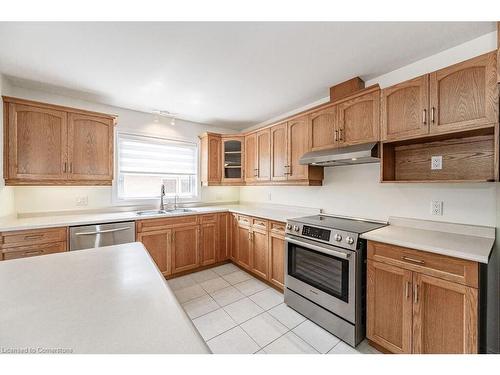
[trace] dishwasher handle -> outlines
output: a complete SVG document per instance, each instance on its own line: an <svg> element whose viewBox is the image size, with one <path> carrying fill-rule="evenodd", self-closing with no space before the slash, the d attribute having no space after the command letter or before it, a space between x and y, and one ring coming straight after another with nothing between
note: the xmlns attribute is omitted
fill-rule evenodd
<svg viewBox="0 0 500 375"><path fill-rule="evenodd" d="M75 236L94 235L100 234L109 233L127 230L131 229L133 228L127 227L120 227L122 228L117 228L105 230L90 232L82 232L74 233Z"/></svg>

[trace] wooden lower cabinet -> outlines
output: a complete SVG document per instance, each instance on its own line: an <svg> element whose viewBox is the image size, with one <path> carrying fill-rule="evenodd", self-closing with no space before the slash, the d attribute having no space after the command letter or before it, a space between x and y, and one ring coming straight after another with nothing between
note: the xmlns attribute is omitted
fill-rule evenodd
<svg viewBox="0 0 500 375"><path fill-rule="evenodd" d="M468 271L468 276L461 279L452 274L438 271L436 266L440 264L441 255L436 255L436 261L432 259L434 254L421 251L424 262L406 264L400 260L413 259L404 255L417 250L395 247L389 252L391 245L370 242L368 246L367 314L367 339L394 353L442 354L478 353L478 329L479 325L478 312L479 300L477 288L466 284L474 281L474 264L476 276L478 271L478 263L460 260L456 260L458 264L471 263L461 267ZM460 266L455 265L452 271L458 271ZM386 259L386 263L375 259ZM400 257L396 257L398 251L401 251ZM387 264L392 262L400 265ZM457 281L445 280L449 278Z"/></svg>
<svg viewBox="0 0 500 375"><path fill-rule="evenodd" d="M217 251L218 245L218 233L217 222L211 222L211 223L200 224L200 265L203 266L212 264L216 262Z"/></svg>
<svg viewBox="0 0 500 375"><path fill-rule="evenodd" d="M177 273L197 268L200 264L199 247L199 235L200 231L198 225L194 226L190 226L175 228L172 229L172 273Z"/></svg>
<svg viewBox="0 0 500 375"><path fill-rule="evenodd" d="M243 267L243 268L250 269L251 267L250 238L250 227L238 225L237 230L237 244L236 263Z"/></svg>
<svg viewBox="0 0 500 375"><path fill-rule="evenodd" d="M412 309L411 288L412 276L412 272L401 268L377 262L368 261L367 288L368 288L367 299L367 337L374 342L382 346L393 353L411 353Z"/></svg>
<svg viewBox="0 0 500 375"><path fill-rule="evenodd" d="M8 260L50 254L67 251L67 227L29 230L23 230L0 233L0 260Z"/></svg>
<svg viewBox="0 0 500 375"><path fill-rule="evenodd" d="M230 259L231 243L231 215L226 212L218 214L218 241L216 249L216 262L226 261L226 260Z"/></svg>
<svg viewBox="0 0 500 375"><path fill-rule="evenodd" d="M166 276L170 275L172 273L171 258L171 229L163 230L141 233L137 233L137 241L142 242L144 246L148 251L160 271Z"/></svg>
<svg viewBox="0 0 500 375"><path fill-rule="evenodd" d="M273 284L279 288L284 289L284 276L285 250L285 245L284 236L280 234L276 234L271 230L269 237L269 267L268 280Z"/></svg>
<svg viewBox="0 0 500 375"><path fill-rule="evenodd" d="M263 278L266 279L268 278L268 235L267 231L252 230L250 238L251 258L251 269L254 273Z"/></svg>

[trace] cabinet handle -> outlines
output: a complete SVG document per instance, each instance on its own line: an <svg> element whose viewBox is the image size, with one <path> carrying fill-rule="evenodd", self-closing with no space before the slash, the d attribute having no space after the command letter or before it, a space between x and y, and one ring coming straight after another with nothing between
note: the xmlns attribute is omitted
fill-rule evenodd
<svg viewBox="0 0 500 375"><path fill-rule="evenodd" d="M172 235L172 242L175 242L175 232L173 232Z"/></svg>
<svg viewBox="0 0 500 375"><path fill-rule="evenodd" d="M24 255L34 255L43 253L43 251L39 250L37 251L29 251L24 253Z"/></svg>
<svg viewBox="0 0 500 375"><path fill-rule="evenodd" d="M335 130L335 132L334 141L337 142L338 140L338 130Z"/></svg>
<svg viewBox="0 0 500 375"><path fill-rule="evenodd" d="M407 300L409 297L410 282L408 280L405 284L405 296Z"/></svg>
<svg viewBox="0 0 500 375"><path fill-rule="evenodd" d="M63 165L63 173L66 173L67 171L67 162L64 162Z"/></svg>
<svg viewBox="0 0 500 375"><path fill-rule="evenodd" d="M414 289L414 302L415 304L418 303L418 286L419 285L415 284Z"/></svg>
<svg viewBox="0 0 500 375"><path fill-rule="evenodd" d="M339 141L343 141L343 129L340 129L338 130L339 134Z"/></svg>
<svg viewBox="0 0 500 375"><path fill-rule="evenodd" d="M427 123L427 109L423 109L422 116L422 123L425 124Z"/></svg>
<svg viewBox="0 0 500 375"><path fill-rule="evenodd" d="M69 173L72 173L72 168L73 170L72 166L72 162L70 162L69 165Z"/></svg>
<svg viewBox="0 0 500 375"><path fill-rule="evenodd" d="M435 109L433 106L431 109L431 122L434 123L435 123Z"/></svg>
<svg viewBox="0 0 500 375"><path fill-rule="evenodd" d="M403 260L419 264L423 264L422 265L426 262L422 260L421 260L408 257L404 256L402 256L402 260Z"/></svg>

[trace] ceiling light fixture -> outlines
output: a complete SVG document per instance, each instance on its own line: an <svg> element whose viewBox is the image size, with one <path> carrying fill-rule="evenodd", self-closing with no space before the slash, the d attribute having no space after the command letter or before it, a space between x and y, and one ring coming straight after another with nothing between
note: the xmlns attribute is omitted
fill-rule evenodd
<svg viewBox="0 0 500 375"><path fill-rule="evenodd" d="M174 126L177 114L178 113L173 113L166 110L153 110L152 112L155 116L154 121L155 123L159 122L159 118L160 116L163 117L170 118L170 125Z"/></svg>

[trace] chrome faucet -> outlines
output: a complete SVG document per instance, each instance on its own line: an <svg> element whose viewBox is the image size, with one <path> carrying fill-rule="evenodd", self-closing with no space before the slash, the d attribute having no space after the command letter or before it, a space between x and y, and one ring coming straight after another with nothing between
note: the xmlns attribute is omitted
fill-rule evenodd
<svg viewBox="0 0 500 375"><path fill-rule="evenodd" d="M165 185L163 184L161 185L160 202L160 209L162 212L165 208L164 205L165 189Z"/></svg>

